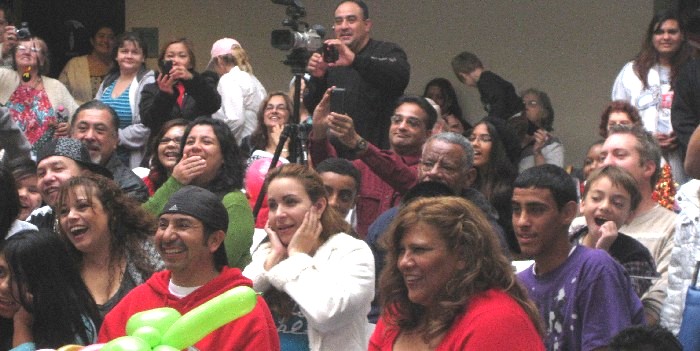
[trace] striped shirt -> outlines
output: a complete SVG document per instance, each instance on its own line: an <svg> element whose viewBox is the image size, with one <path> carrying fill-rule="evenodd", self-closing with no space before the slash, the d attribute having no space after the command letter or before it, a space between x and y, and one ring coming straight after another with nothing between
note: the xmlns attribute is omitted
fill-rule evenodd
<svg viewBox="0 0 700 351"><path fill-rule="evenodd" d="M122 94L115 98L112 97L112 93L117 81L116 79L112 84L105 89L100 99L104 103L112 107L118 114L120 122L119 128L122 129L132 124L132 114L129 97L130 84L128 88L122 92Z"/></svg>

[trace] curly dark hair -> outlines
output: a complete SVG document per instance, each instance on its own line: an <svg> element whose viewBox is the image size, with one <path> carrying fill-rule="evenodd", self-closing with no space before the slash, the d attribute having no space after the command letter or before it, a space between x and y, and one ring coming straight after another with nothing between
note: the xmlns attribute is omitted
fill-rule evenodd
<svg viewBox="0 0 700 351"><path fill-rule="evenodd" d="M223 164L214 180L202 187L216 194L221 198L228 193L243 188L243 183L245 167L241 151L230 129L223 121L208 117L198 117L188 125L184 132L180 149L180 157L179 162L182 157L187 141L189 135L193 127L200 125L207 125L211 127L219 143L222 154Z"/></svg>
<svg viewBox="0 0 700 351"><path fill-rule="evenodd" d="M125 194L114 181L100 175L92 174L72 178L61 186L56 208L59 223L67 213L69 197L74 196L76 188L81 188L85 192L88 203L92 206L95 201L99 201L108 216L108 227L111 235L108 261L111 267L117 267L120 260L127 257L139 271L149 277L155 270L151 260L143 249L143 242L150 239L155 232L157 223L155 217L145 210L138 201ZM62 225L58 225L60 235L68 244L70 250L79 265L82 264L83 254L71 245L66 232ZM118 272L110 271L110 282L118 277Z"/></svg>
<svg viewBox="0 0 700 351"><path fill-rule="evenodd" d="M385 235L380 239L387 252L386 261L390 263L384 266L380 279L380 295L384 313L390 313L393 317L385 319L390 328L397 328L403 331L420 333L424 341L428 342L449 330L456 317L462 313L475 296L490 289L498 289L503 291L516 301L524 310L538 331L542 336L543 326L538 309L528 297L526 290L519 284L508 258L503 254L496 235L488 221L479 209L469 201L459 197L450 196L417 199L402 208ZM453 277L443 286L435 297L437 307L429 308L410 301L403 277L396 264L400 256L400 243L406 232L419 224L428 225L436 229L453 254L463 259L465 264L455 270Z"/></svg>

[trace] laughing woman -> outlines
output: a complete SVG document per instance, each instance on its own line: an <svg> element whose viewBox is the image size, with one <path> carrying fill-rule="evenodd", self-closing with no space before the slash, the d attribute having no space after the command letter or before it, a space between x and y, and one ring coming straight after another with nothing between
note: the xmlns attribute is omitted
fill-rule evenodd
<svg viewBox="0 0 700 351"><path fill-rule="evenodd" d="M96 341L96 336L101 320L94 301L82 280L63 243L52 233L29 230L18 233L0 243L0 316L4 321L11 320L12 325L0 324L0 345L4 350L17 351L33 351L37 349L57 348L67 344L89 345Z"/></svg>
<svg viewBox="0 0 700 351"><path fill-rule="evenodd" d="M369 345L369 350L539 350L544 350L539 312L533 302L528 299L526 291L518 284L509 260L502 253L494 232L486 219L476 207L467 200L455 196L417 199L402 209L385 236L387 259L380 278L380 294L383 311Z"/></svg>
<svg viewBox="0 0 700 351"><path fill-rule="evenodd" d="M78 265L82 278L96 302L102 316L106 315L129 291L149 278L154 272L162 267L162 263L153 246L151 237L155 232L156 220L140 207L140 203L124 194L113 181L101 176L92 175L72 178L62 186L57 204L60 236L70 243L70 250Z"/></svg>
<svg viewBox="0 0 700 351"><path fill-rule="evenodd" d="M244 168L241 152L230 129L222 120L204 117L200 117L191 122L182 135L180 147L180 157L171 174L165 182L143 206L151 213L159 214L172 194L187 184L194 185L207 189L218 196L226 208L230 219L224 243L229 266L242 269L251 261L250 249L252 242L254 227L253 215L246 196L242 193Z"/></svg>

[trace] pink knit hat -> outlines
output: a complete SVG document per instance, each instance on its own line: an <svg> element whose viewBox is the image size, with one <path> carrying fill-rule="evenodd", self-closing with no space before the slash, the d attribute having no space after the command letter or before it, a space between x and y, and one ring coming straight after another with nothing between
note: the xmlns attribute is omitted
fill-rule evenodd
<svg viewBox="0 0 700 351"><path fill-rule="evenodd" d="M211 51L211 58L231 53L232 46L237 46L241 47L240 43L236 40L231 38L224 38L216 41L213 45Z"/></svg>

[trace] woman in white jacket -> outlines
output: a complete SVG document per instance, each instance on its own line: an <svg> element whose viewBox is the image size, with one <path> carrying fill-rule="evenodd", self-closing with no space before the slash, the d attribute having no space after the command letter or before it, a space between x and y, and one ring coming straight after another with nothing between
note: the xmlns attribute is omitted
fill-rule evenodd
<svg viewBox="0 0 700 351"><path fill-rule="evenodd" d="M223 120L229 127L233 133L239 145L244 137L250 135L257 126L257 115L260 105L267 95L265 88L255 76L247 54L236 40L229 38L223 38L214 43L211 52L211 58L207 70L216 72L220 77L217 88L222 100L221 107L212 117Z"/></svg>
<svg viewBox="0 0 700 351"><path fill-rule="evenodd" d="M296 164L287 164L271 170L265 181L270 212L266 230L270 241L260 245L254 253L251 264L245 268L243 274L253 280L255 290L262 292L273 314L280 338L281 350L366 350L371 331L367 316L374 293L374 261L371 251L365 242L350 235L351 229L339 213L329 206L322 180L316 172L304 166Z"/></svg>
<svg viewBox="0 0 700 351"><path fill-rule="evenodd" d="M145 68L146 49L145 44L138 35L131 33L124 33L117 38L117 43L114 54L115 65L100 86L95 98L114 108L120 118L119 133L119 144L117 153L124 164L130 168L134 168L139 166L143 158L150 133L150 129L141 123L139 108L139 103L141 99L141 92L146 84L155 82L154 72Z"/></svg>

